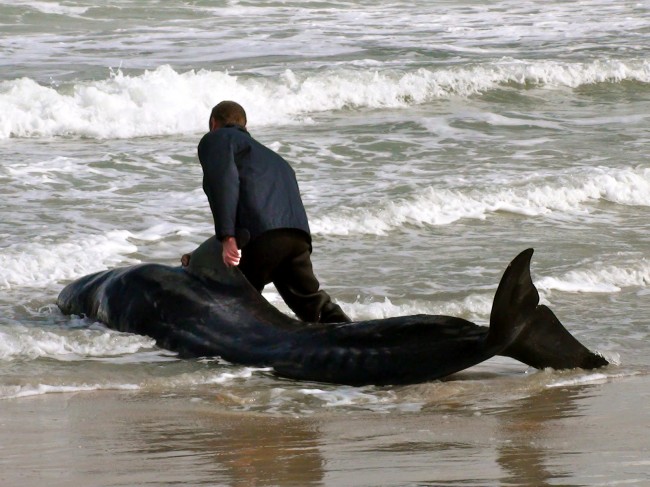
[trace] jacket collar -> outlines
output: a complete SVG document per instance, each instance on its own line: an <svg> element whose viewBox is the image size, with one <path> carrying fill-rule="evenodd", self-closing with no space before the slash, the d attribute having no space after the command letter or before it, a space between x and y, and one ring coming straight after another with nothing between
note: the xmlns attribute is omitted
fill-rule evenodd
<svg viewBox="0 0 650 487"><path fill-rule="evenodd" d="M234 128L247 134L250 135L250 134L246 128L240 125L236 124L228 124L223 127L224 128Z"/></svg>

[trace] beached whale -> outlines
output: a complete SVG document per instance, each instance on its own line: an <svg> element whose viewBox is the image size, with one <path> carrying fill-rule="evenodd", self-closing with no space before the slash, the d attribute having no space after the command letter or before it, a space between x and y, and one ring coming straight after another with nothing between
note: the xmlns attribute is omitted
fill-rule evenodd
<svg viewBox="0 0 650 487"><path fill-rule="evenodd" d="M57 303L63 313L86 316L99 321L116 330L146 335L155 339L158 346L177 352L183 358L216 356L236 364L271 367L277 375L295 379L355 385L377 385L417 383L441 378L470 367L497 355L509 356L536 368L576 368L591 369L607 365L607 360L584 347L564 327L549 308L539 304L539 295L531 279L529 267L533 249L525 250L515 258L505 271L495 295L488 329L458 317L431 315L415 315L337 324L304 323L285 315L274 307L252 287L237 268L228 268L222 263L220 243L212 237L194 251L189 267L174 267L156 264L144 264L96 273L73 281L61 291Z"/></svg>

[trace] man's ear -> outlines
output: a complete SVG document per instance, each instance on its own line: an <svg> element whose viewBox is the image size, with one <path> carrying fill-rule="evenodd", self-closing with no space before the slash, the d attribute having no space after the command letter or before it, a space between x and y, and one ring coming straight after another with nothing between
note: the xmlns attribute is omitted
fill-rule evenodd
<svg viewBox="0 0 650 487"><path fill-rule="evenodd" d="M210 119L210 131L214 131L219 129L223 127L223 124L215 118L211 116Z"/></svg>

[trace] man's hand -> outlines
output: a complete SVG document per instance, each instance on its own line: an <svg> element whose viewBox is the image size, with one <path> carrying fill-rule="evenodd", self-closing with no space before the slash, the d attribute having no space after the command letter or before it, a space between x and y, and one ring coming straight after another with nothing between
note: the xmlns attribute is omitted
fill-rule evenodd
<svg viewBox="0 0 650 487"><path fill-rule="evenodd" d="M238 265L241 257L241 251L237 248L236 238L232 237L226 237L222 242L223 252L222 250L222 255L225 265L229 267Z"/></svg>

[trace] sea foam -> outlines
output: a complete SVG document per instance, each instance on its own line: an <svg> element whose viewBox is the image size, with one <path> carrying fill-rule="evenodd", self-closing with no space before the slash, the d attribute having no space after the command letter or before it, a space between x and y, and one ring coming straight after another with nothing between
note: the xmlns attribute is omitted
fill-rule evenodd
<svg viewBox="0 0 650 487"><path fill-rule="evenodd" d="M22 6L26 8L46 14L59 15L74 17L82 15L88 11L91 7L70 6L57 2L49 2L30 0L12 0L12 4L15 6Z"/></svg>
<svg viewBox="0 0 650 487"><path fill-rule="evenodd" d="M128 384L108 383L102 384L98 383L96 384L82 384L60 385L45 384L25 385L4 385L0 386L0 399L11 399L28 397L56 393L68 393L85 392L105 390L112 390L133 391L141 388L135 384Z"/></svg>
<svg viewBox="0 0 650 487"><path fill-rule="evenodd" d="M117 332L105 329L95 329L55 330L51 331L36 327L14 326L0 329L0 361L27 360L33 360L41 358L48 358L63 361L71 361L134 354L142 350L152 349L155 345L155 341L148 337Z"/></svg>
<svg viewBox="0 0 650 487"><path fill-rule="evenodd" d="M55 282L66 281L89 273L107 269L119 263L138 263L138 261L127 256L137 251L137 247L128 240L134 235L127 231L115 230L102 235L94 235L52 244L41 242L29 242L22 245L14 245L0 249L0 289L8 289L15 286L40 288Z"/></svg>
<svg viewBox="0 0 650 487"><path fill-rule="evenodd" d="M19 137L80 136L99 138L125 138L201 132L205 130L205 115L219 99L237 99L247 108L251 125L287 124L305 122L315 113L350 108L404 108L442 98L463 97L479 94L507 85L518 85L524 87L573 88L596 83L630 81L650 83L650 63L644 60L616 61L594 61L590 63L567 63L555 61L524 61L504 59L499 61L461 67L421 68L408 71L386 68L373 70L336 67L320 72L295 73L289 70L275 77L262 78L207 70L178 72L168 65L138 74L125 74L119 69L111 71L107 79L95 81L80 81L60 86L45 86L27 77L0 82L0 139Z"/></svg>
<svg viewBox="0 0 650 487"><path fill-rule="evenodd" d="M485 219L496 212L506 212L528 216L541 216L559 213L572 215L588 213L594 203L602 200L625 205L650 206L650 169L642 168L611 169L607 168L595 168L575 175L568 175L560 181L547 182L535 180L518 187L505 183L501 189L492 187L483 189L450 189L434 187L427 187L408 197L364 207L342 209L332 214L312 219L311 228L314 233L339 235L358 234L384 235L397 228L407 225L446 225L464 218Z"/></svg>
<svg viewBox="0 0 650 487"><path fill-rule="evenodd" d="M625 265L593 264L590 269L573 270L560 277L543 277L537 283L538 289L547 291L554 290L566 292L605 293L619 292L626 287L650 287L650 261L643 258L635 262Z"/></svg>

